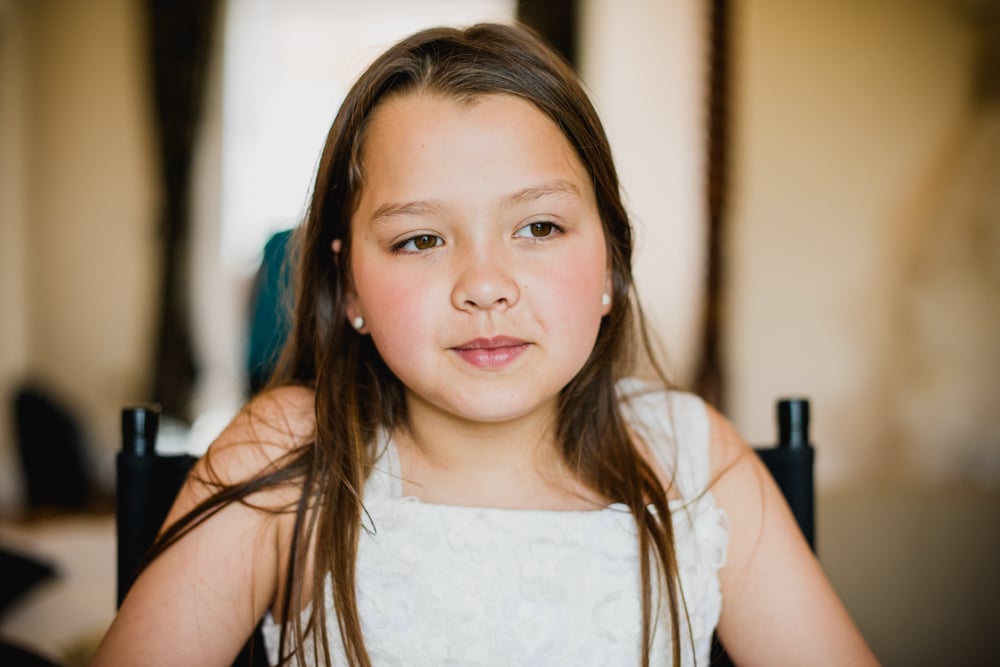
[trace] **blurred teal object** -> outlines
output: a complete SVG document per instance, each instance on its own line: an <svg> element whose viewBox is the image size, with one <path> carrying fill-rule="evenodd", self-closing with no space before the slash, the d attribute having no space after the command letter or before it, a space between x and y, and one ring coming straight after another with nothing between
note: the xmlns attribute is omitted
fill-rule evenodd
<svg viewBox="0 0 1000 667"><path fill-rule="evenodd" d="M249 331L247 350L247 369L251 393L256 393L266 385L275 366L281 350L288 336L291 324L292 288L292 265L290 258L292 230L285 230L274 234L266 243L260 268L257 275L250 303Z"/></svg>

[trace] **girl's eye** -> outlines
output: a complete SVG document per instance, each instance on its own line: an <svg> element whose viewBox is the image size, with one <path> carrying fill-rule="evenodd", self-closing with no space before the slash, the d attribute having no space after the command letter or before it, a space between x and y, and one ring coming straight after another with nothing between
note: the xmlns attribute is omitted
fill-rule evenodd
<svg viewBox="0 0 1000 667"><path fill-rule="evenodd" d="M396 250L411 251L422 251L431 249L442 244L442 239L438 236L431 234L421 234L410 238L402 242L396 246Z"/></svg>
<svg viewBox="0 0 1000 667"><path fill-rule="evenodd" d="M515 235L518 236L529 236L533 238L542 238L547 237L558 231L558 227L553 222L533 222L521 228Z"/></svg>

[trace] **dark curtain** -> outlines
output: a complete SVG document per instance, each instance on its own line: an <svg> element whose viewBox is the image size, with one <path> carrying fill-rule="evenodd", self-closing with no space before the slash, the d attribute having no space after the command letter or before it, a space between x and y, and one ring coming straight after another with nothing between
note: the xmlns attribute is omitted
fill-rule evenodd
<svg viewBox="0 0 1000 667"><path fill-rule="evenodd" d="M731 8L729 0L708 0L708 96L706 144L707 164L706 185L707 221L706 287L703 322L702 349L694 384L694 390L710 403L724 410L726 396L721 354L723 292L725 279L724 252L728 206L729 121Z"/></svg>
<svg viewBox="0 0 1000 667"><path fill-rule="evenodd" d="M202 110L207 66L216 30L219 0L146 0L155 113L163 198L159 224L159 238L162 251L162 273L158 317L158 335L153 381L153 399L161 404L165 413L183 419L189 419L191 391L196 375L192 352L187 261L189 253L189 195L193 147Z"/></svg>
<svg viewBox="0 0 1000 667"><path fill-rule="evenodd" d="M577 0L520 0L517 4L517 19L537 32L575 68L577 67L577 26L578 4Z"/></svg>

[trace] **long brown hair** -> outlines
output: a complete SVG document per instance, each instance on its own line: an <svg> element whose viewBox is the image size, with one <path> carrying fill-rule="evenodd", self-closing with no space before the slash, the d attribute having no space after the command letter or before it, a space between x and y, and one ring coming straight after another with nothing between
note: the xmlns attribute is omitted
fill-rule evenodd
<svg viewBox="0 0 1000 667"><path fill-rule="evenodd" d="M556 433L563 458L585 484L611 502L627 504L636 519L641 555L643 664L648 664L660 601L666 598L674 664L679 664L682 609L667 493L638 449L621 416L615 392L616 381L633 367L636 348L650 352L631 272L632 230L620 197L618 179L605 133L594 109L571 68L530 31L520 26L481 24L464 30L441 28L422 31L392 46L362 74L341 105L324 147L307 216L297 235L298 261L294 325L271 385L299 384L315 389L315 439L289 457L286 467L257 477L254 488L295 478L302 483L282 610L281 652L285 652L288 629L296 639L289 657L305 658L302 639L312 631L324 662L330 664L323 597L327 576L331 580L335 614L349 664L369 666L355 596L355 562L363 511L363 488L376 456L373 443L380 433L406 424L407 410L402 384L388 369L368 336L361 336L349 326L344 299L350 276L351 219L365 179L360 157L368 123L374 110L388 97L422 90L462 101L502 92L528 101L558 126L591 177L610 260L613 288L611 311L602 321L594 348L582 369L560 393ZM304 607L306 589L312 594L312 612L303 627L298 610ZM246 493L222 489L217 504ZM305 582L306 562L312 556L312 581ZM330 248L335 239L342 245L336 262ZM208 512L211 502L194 512Z"/></svg>

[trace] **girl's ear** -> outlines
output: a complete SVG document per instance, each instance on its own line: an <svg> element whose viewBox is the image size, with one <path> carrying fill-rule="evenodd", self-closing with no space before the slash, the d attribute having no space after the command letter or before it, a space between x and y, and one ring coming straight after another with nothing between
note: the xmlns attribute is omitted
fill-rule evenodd
<svg viewBox="0 0 1000 667"><path fill-rule="evenodd" d="M350 284L346 284L344 290L344 308L346 317L353 328L360 333L367 333L364 327L364 319L353 288ZM334 239L331 244L335 262L339 264L339 255L342 245L341 239Z"/></svg>

